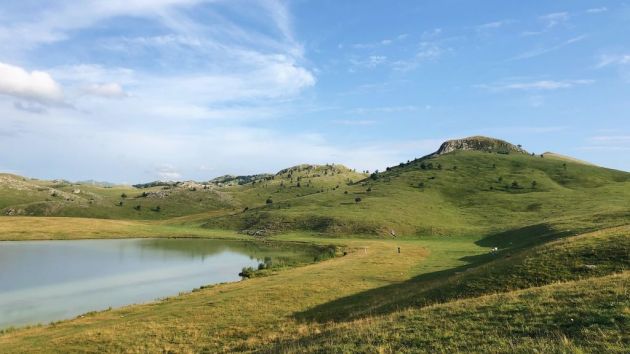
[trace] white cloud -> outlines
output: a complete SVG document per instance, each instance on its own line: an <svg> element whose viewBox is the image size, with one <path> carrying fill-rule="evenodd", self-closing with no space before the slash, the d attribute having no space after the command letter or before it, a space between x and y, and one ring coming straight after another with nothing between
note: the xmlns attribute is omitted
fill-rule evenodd
<svg viewBox="0 0 630 354"><path fill-rule="evenodd" d="M93 84L85 88L84 91L86 94L108 98L120 98L125 97L128 95L119 84L115 83L107 83L105 84Z"/></svg>
<svg viewBox="0 0 630 354"><path fill-rule="evenodd" d="M412 105L405 106L393 106L377 107L367 108L363 107L352 109L347 113L356 114L380 113L391 113L404 112L417 111L419 107Z"/></svg>
<svg viewBox="0 0 630 354"><path fill-rule="evenodd" d="M630 65L630 54L605 54L600 56L597 66L599 68L605 67L613 65Z"/></svg>
<svg viewBox="0 0 630 354"><path fill-rule="evenodd" d="M476 27L477 30L480 31L496 29L500 28L513 22L512 20L498 20L500 21L495 21L483 24Z"/></svg>
<svg viewBox="0 0 630 354"><path fill-rule="evenodd" d="M527 82L520 82L500 83L475 85L474 87L486 89L493 91L524 90L522 91L546 91L572 88L579 85L585 85L594 83L594 80L588 80L583 79L579 80L543 80Z"/></svg>
<svg viewBox="0 0 630 354"><path fill-rule="evenodd" d="M568 12L555 12L557 13L552 13L540 16L539 15L539 20L543 21L548 29L552 28L558 25L566 23L570 18L570 16Z"/></svg>
<svg viewBox="0 0 630 354"><path fill-rule="evenodd" d="M17 98L45 103L58 103L62 102L64 97L62 89L58 83L47 73L42 71L33 71L29 72L20 67L2 63L0 63L0 94L10 96Z"/></svg>
<svg viewBox="0 0 630 354"><path fill-rule="evenodd" d="M405 71L414 70L423 63L426 62L434 61L441 57L445 52L449 50L444 48L436 42L425 42L427 41L419 43L419 48L414 57L407 59L400 60L393 62L393 66L395 70L401 71Z"/></svg>
<svg viewBox="0 0 630 354"><path fill-rule="evenodd" d="M165 181L175 181L181 179L182 175L175 167L169 164L164 164L160 166L159 166L155 169L155 173L158 179L158 180Z"/></svg>
<svg viewBox="0 0 630 354"><path fill-rule="evenodd" d="M596 142L609 143L630 143L630 135L608 135L604 136L595 136L590 138L589 140Z"/></svg>
<svg viewBox="0 0 630 354"><path fill-rule="evenodd" d="M592 14L596 14L606 12L608 11L607 7L600 7L598 8L594 8L588 9L587 8L586 13Z"/></svg>
<svg viewBox="0 0 630 354"><path fill-rule="evenodd" d="M583 35L570 38L556 45L548 47L541 47L519 54L510 60L518 60L534 58L544 54L558 50L570 45L580 42L587 38L589 36Z"/></svg>
<svg viewBox="0 0 630 354"><path fill-rule="evenodd" d="M346 119L342 120L336 120L332 122L339 125L352 126L367 126L376 124L376 120L355 120Z"/></svg>

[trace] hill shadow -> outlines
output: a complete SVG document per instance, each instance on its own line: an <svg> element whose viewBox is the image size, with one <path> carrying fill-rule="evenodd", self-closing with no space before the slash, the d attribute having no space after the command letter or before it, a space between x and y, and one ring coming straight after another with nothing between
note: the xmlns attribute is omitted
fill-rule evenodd
<svg viewBox="0 0 630 354"><path fill-rule="evenodd" d="M477 296L485 291L481 288L475 290L475 284L466 284L466 274L475 268L489 264L493 262L511 258L530 248L568 235L569 233L555 230L549 224L539 224L489 235L475 243L481 246L501 248L498 252L463 257L458 259L467 263L466 265L420 275L403 282L369 290L321 304L305 311L294 314L296 320L323 322L333 321L338 322L349 321L373 315L383 315L411 307L422 307L433 304L471 296ZM458 291L461 286L466 286L467 290L463 295Z"/></svg>

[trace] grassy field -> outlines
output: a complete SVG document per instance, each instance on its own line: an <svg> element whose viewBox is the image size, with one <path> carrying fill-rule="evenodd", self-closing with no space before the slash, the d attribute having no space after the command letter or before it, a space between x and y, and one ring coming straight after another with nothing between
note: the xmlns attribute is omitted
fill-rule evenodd
<svg viewBox="0 0 630 354"><path fill-rule="evenodd" d="M476 151L460 151L407 162L376 174L361 174L339 165L298 166L243 183L141 188L121 187L79 187L65 183L22 180L36 189L14 182L21 177L8 176L0 186L0 208L64 217L0 216L0 240L20 240L137 237L185 237L251 239L248 233L262 230L267 241L285 241L324 245L335 244L346 252L344 256L235 283L215 285L149 304L128 306L49 325L4 331L0 336L0 352L307 352L626 352L630 345L630 306L628 268L630 264L630 173L601 168L557 155L534 156L522 153L492 153ZM63 201L50 200L50 188L54 190ZM136 203L144 203L140 211L125 207ZM123 207L114 205L125 192ZM97 196L82 202L83 194Z"/></svg>
<svg viewBox="0 0 630 354"><path fill-rule="evenodd" d="M307 266L278 272L270 276L241 282L214 286L152 304L129 306L47 326L8 332L0 337L0 352L34 352L55 342L54 351L198 352L276 350L297 351L315 351L322 346L333 351L361 351L381 348L393 352L421 347L428 350L465 349L468 344L505 351L538 348L570 350L571 348L621 350L623 341L628 340L619 327L628 324L627 278L629 227L619 227L564 239L524 250L508 258L490 252L468 237L428 237L423 240L324 239L303 234L290 234L274 237L286 241L334 242L345 247L349 255ZM565 330L544 310L554 309L558 315L577 302L581 307L572 309L577 315L586 313L603 321L587 335ZM460 330L466 325L472 325L480 320L478 331L495 330L482 339ZM589 308L590 301L616 299L617 303L611 308ZM527 337L537 331L547 333L545 327L539 327L538 320L553 329L552 335ZM419 330L417 343L410 345L404 335L397 337L399 330L409 336ZM497 326L498 321L507 321L511 313L519 320L509 327ZM555 293L554 303L537 301ZM596 265L595 269L586 271L585 264ZM396 318L409 318L408 326ZM435 316L441 321L426 321ZM502 297L484 295L502 293ZM361 342L366 335L371 341ZM351 333L343 329L353 327ZM624 274L607 278L611 274ZM546 287L559 281L563 283Z"/></svg>

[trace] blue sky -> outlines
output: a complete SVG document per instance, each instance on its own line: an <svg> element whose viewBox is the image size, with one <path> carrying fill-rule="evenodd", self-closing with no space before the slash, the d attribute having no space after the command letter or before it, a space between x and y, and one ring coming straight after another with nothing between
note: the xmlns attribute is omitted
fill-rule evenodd
<svg viewBox="0 0 630 354"><path fill-rule="evenodd" d="M457 1L201 0L17 1L0 0L0 150L0 170L40 178L93 179L127 183L160 179L208 179L218 175L270 172L299 163L342 163L357 169L381 169L434 151L443 140L480 134L506 139L536 153L554 151L617 169L630 169L630 4L618 1Z"/></svg>

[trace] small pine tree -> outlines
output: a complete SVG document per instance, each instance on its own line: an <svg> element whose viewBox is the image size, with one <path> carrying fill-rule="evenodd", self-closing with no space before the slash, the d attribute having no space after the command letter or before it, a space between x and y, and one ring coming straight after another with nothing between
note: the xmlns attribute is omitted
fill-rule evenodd
<svg viewBox="0 0 630 354"><path fill-rule="evenodd" d="M536 182L535 180L531 182L531 185L533 189L535 189L537 185L537 180Z"/></svg>

